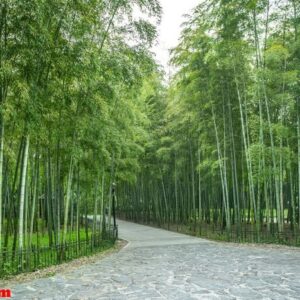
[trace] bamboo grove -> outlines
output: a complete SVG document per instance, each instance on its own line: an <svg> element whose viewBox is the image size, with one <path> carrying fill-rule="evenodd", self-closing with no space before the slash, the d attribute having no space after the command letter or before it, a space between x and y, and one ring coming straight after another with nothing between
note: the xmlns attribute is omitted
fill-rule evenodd
<svg viewBox="0 0 300 300"><path fill-rule="evenodd" d="M155 22L159 22L161 9L157 0L32 0L2 0L0 4L0 153L0 251L16 251L28 248L45 238L50 246L64 244L71 238L80 239L84 218L89 214L101 216L108 206L109 221L111 214L111 185L113 181L133 177L146 133L144 128L147 121L144 112L144 103L140 86L158 70L149 50L156 35ZM93 233L101 231L94 216ZM145 18L134 17L134 11L142 11Z"/></svg>
<svg viewBox="0 0 300 300"><path fill-rule="evenodd" d="M101 234L106 225L104 215L108 211L108 226L111 222L112 206L112 182L117 184L117 210L120 217L149 223L219 227L228 232L234 230L238 233L246 228L259 233L291 233L298 236L300 228L300 123L299 119L300 71L300 0L218 0L200 1L184 25L179 45L172 52L172 61L175 71L167 87L162 72L150 50L156 38L156 26L160 20L161 8L158 0L23 0L2 0L0 6L0 252L24 250L45 239L49 245L62 245L73 239L79 241L82 235L88 237L89 232ZM91 228L87 228L88 214L93 220Z"/></svg>
<svg viewBox="0 0 300 300"><path fill-rule="evenodd" d="M300 70L300 0L277 1L273 0L202 0L185 22L179 46L172 50L172 62L176 70L167 91L162 90L149 100L152 138L146 145L141 169L136 184L124 183L119 191L119 214L129 219L160 224L193 224L219 227L229 231L251 230L258 233L266 232L299 234L300 222L300 124L299 120Z"/></svg>

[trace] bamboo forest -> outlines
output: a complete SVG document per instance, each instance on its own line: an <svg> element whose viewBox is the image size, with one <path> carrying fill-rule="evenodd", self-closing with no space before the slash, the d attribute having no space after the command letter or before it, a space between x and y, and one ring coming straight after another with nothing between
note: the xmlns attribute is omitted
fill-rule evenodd
<svg viewBox="0 0 300 300"><path fill-rule="evenodd" d="M1 0L0 5L0 258L1 276L39 268L111 247L116 239L115 212L118 218L200 236L231 241L277 243L300 246L300 0L202 0L185 19L178 45L171 50L170 74L158 63L152 50L156 42L162 10L159 0Z"/></svg>
<svg viewBox="0 0 300 300"><path fill-rule="evenodd" d="M184 224L187 231L210 236L214 230L218 234L213 238L222 238L226 232L235 240L243 240L248 233L250 241L280 241L299 245L300 213L300 124L299 120L300 22L300 1L295 1L209 0L199 4L184 25L179 45L172 52L172 63L177 69L167 88L160 89L148 96L147 100L150 129L148 139L144 145L144 150L135 183L123 182L119 193L119 210L122 216L131 220L154 224L180 230Z"/></svg>

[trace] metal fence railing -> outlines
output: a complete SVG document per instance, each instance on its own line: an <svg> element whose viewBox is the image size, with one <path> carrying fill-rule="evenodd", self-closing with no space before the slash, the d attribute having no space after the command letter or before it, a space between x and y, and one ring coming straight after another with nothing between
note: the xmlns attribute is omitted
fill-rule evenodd
<svg viewBox="0 0 300 300"><path fill-rule="evenodd" d="M267 243L282 244L292 246L300 246L300 235L298 231L287 231L281 232L275 231L259 230L261 231L245 228L235 228L228 230L216 227L210 226L212 227L202 227L195 229L197 230L192 229L191 232L201 237L204 237L219 240L242 243Z"/></svg>
<svg viewBox="0 0 300 300"><path fill-rule="evenodd" d="M239 226L233 225L229 230L219 224L213 224L194 222L159 222L154 219L149 219L146 221L141 217L119 212L118 218L142 224L163 228L168 230L175 231L209 239L221 241L243 243L254 243L277 244L300 247L300 231L297 225L293 230L289 224L285 224L282 232L278 232L278 227L276 223L269 224L269 229L267 224L262 223L258 229L256 224L243 224Z"/></svg>
<svg viewBox="0 0 300 300"><path fill-rule="evenodd" d="M45 247L38 247L34 245L25 249L13 251L11 250L3 250L0 256L0 278L5 276L19 274L19 273L35 271L49 266L56 265L84 256L88 256L100 251L100 250L104 250L112 246L118 236L118 228L112 226L99 234L93 235L87 240L74 241L63 244L56 245Z"/></svg>
<svg viewBox="0 0 300 300"><path fill-rule="evenodd" d="M269 230L268 230L263 226L257 230L248 226L234 227L228 230L220 226L210 225L200 225L193 226L193 224L189 224L189 234L196 235L202 237L216 240L232 242L241 243L264 243L269 244L273 243L299 247L300 245L300 233L298 229L296 230L285 229L284 231L280 232L276 230L275 226Z"/></svg>

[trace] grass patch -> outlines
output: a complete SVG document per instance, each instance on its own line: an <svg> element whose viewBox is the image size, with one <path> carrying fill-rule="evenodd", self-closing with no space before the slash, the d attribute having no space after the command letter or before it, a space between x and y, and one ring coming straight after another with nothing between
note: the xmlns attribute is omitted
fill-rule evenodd
<svg viewBox="0 0 300 300"><path fill-rule="evenodd" d="M45 230L44 232L40 233L34 233L32 237L31 245L29 245L29 237L27 236L24 240L24 244L25 244L24 248L28 248L29 246L40 247L46 247L51 246L49 236ZM79 231L79 235L76 231L70 232L68 233L67 238L67 243L76 242L77 240L81 241L90 240L92 235L92 231L89 227L87 234L85 228L81 228ZM8 237L7 250L9 250L13 248L13 244L14 238L12 235ZM53 234L52 238L52 244L60 244L62 243L62 232L61 230L60 236L59 243L57 243L57 241L54 236ZM16 249L18 249L18 238L16 241Z"/></svg>
<svg viewBox="0 0 300 300"><path fill-rule="evenodd" d="M58 265L62 263L71 261L71 260L92 255L96 253L101 252L113 247L115 240L114 236L112 232L108 232L103 236L100 234L92 235L90 228L86 233L85 228L81 229L79 235L76 231L69 234L66 244L58 243L53 239L51 244L48 235L35 236L32 240L30 247L27 245L22 251L18 250L18 244L15 251L12 251L13 239L12 235L9 239L10 250L4 250L0 258L0 270L1 268L0 278L2 278L20 273L36 271L53 265Z"/></svg>

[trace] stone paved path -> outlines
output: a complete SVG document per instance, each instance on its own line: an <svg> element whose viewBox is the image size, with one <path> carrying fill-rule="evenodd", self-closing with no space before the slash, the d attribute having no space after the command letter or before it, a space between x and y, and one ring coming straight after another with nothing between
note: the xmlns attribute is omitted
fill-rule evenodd
<svg viewBox="0 0 300 300"><path fill-rule="evenodd" d="M211 242L179 234L125 222L119 220L120 236L130 242L123 250L93 264L83 266L74 271L48 278L36 280L30 283L20 284L12 288L13 299L69 299L76 300L93 299L97 300L106 299L142 300L147 299L176 299L180 300L191 299L279 299L300 299L300 250L241 246Z"/></svg>

